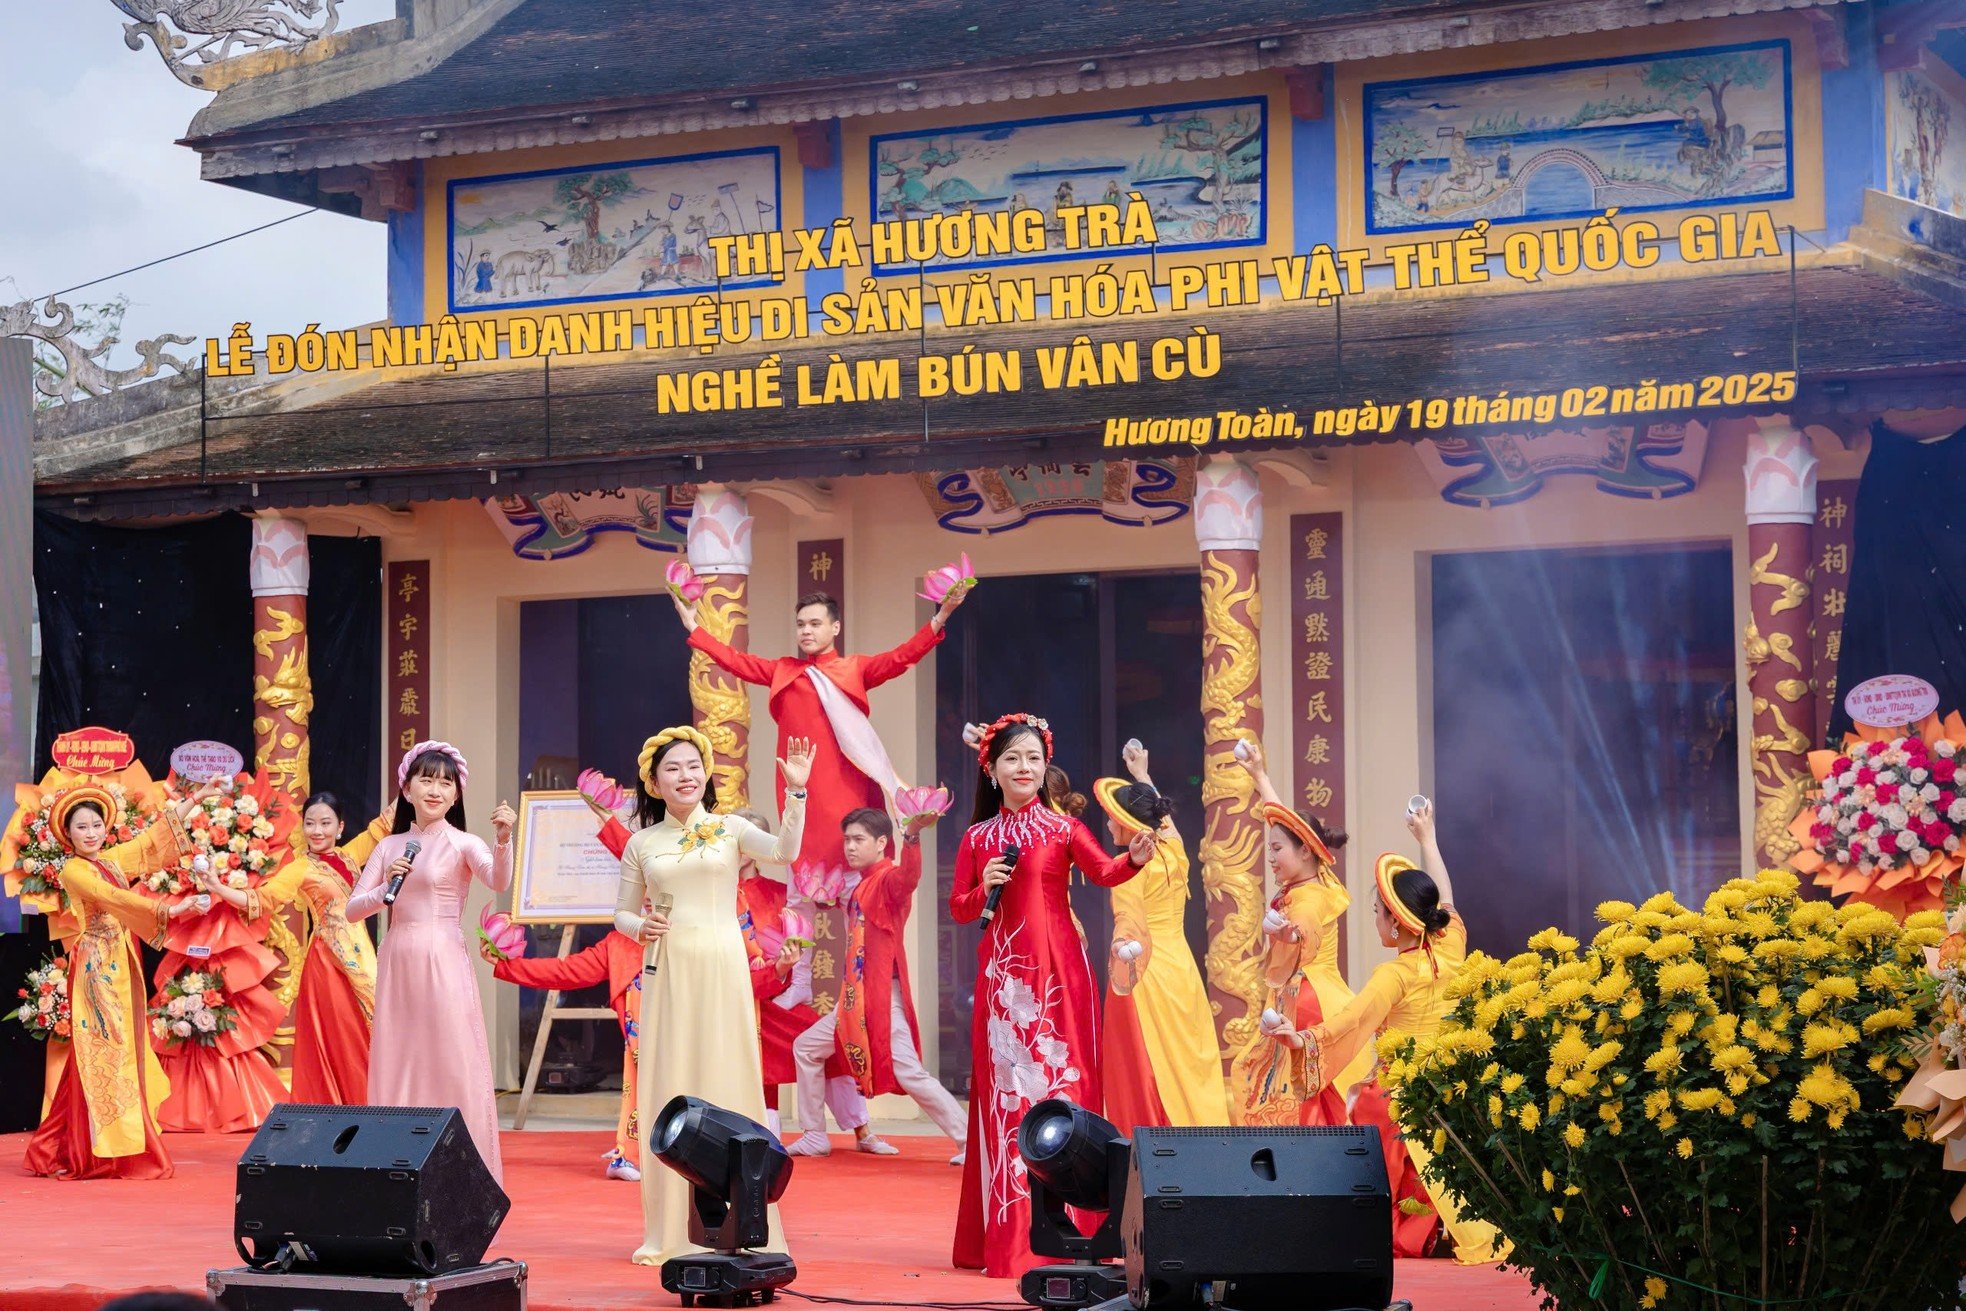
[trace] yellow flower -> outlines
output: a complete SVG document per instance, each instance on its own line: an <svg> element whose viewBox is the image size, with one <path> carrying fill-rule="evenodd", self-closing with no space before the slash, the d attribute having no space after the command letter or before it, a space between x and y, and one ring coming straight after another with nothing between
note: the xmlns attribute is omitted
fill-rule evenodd
<svg viewBox="0 0 1966 1311"><path fill-rule="evenodd" d="M1574 1026L1567 1026L1550 1051L1550 1062L1552 1069L1567 1072L1582 1067L1591 1054L1591 1045Z"/></svg>
<svg viewBox="0 0 1966 1311"><path fill-rule="evenodd" d="M1552 1215L1555 1221L1559 1223L1563 1222L1565 1214L1565 1208L1560 1206L1552 1207Z"/></svg>
<svg viewBox="0 0 1966 1311"><path fill-rule="evenodd" d="M1672 1113L1668 1111L1657 1117L1657 1126L1661 1133L1669 1132L1677 1123L1677 1117Z"/></svg>
<svg viewBox="0 0 1966 1311"><path fill-rule="evenodd" d="M1541 1173L1542 1185L1545 1191L1554 1191L1555 1187L1555 1178L1553 1174L1549 1169L1545 1168Z"/></svg>
<svg viewBox="0 0 1966 1311"><path fill-rule="evenodd" d="M1511 1072L1502 1077L1500 1087L1503 1094L1508 1095L1512 1094L1520 1089L1525 1081L1525 1076L1518 1072Z"/></svg>
<svg viewBox="0 0 1966 1311"><path fill-rule="evenodd" d="M1753 1064L1753 1055L1746 1047L1735 1043L1715 1047L1710 1063L1712 1069L1723 1074L1743 1070Z"/></svg>
<svg viewBox="0 0 1966 1311"><path fill-rule="evenodd" d="M1548 951L1561 954L1575 951L1579 945L1577 940L1552 927L1539 932L1528 940L1527 945L1532 951Z"/></svg>
<svg viewBox="0 0 1966 1311"><path fill-rule="evenodd" d="M1661 914L1679 911L1681 908L1671 892L1659 892L1643 903L1640 909L1655 914Z"/></svg>
<svg viewBox="0 0 1966 1311"><path fill-rule="evenodd" d="M1682 1137L1675 1145L1675 1149L1679 1157L1683 1159L1690 1159L1694 1153L1694 1145L1690 1139Z"/></svg>
<svg viewBox="0 0 1966 1311"><path fill-rule="evenodd" d="M1669 1289L1664 1279L1648 1276L1643 1283L1645 1292L1640 1302L1640 1306L1648 1311L1659 1303Z"/></svg>
<svg viewBox="0 0 1966 1311"><path fill-rule="evenodd" d="M1709 975L1705 966L1695 960L1680 960L1661 968L1657 977L1657 985L1662 995L1668 996L1694 992L1705 987L1709 980ZM1661 944L1670 940L1662 939Z"/></svg>
<svg viewBox="0 0 1966 1311"><path fill-rule="evenodd" d="M1667 1032L1676 1038L1683 1037L1691 1032L1697 1024L1697 1018L1693 1013L1686 1011L1678 1011L1671 1015L1667 1022Z"/></svg>
<svg viewBox="0 0 1966 1311"><path fill-rule="evenodd" d="M1842 975L1831 975L1820 980L1815 986L1815 990L1827 997L1843 1000L1848 1000L1857 996L1858 988L1856 981Z"/></svg>
<svg viewBox="0 0 1966 1311"><path fill-rule="evenodd" d="M1890 1029L1907 1028L1915 1024L1915 1016L1911 1010L1901 1007L1884 1007L1876 1011L1863 1022L1863 1030L1867 1035Z"/></svg>
<svg viewBox="0 0 1966 1311"><path fill-rule="evenodd" d="M1648 958L1654 961L1663 963L1690 955L1695 950L1693 940L1685 933L1669 933L1660 937L1647 947L1645 953Z"/></svg>
<svg viewBox="0 0 1966 1311"><path fill-rule="evenodd" d="M1675 1044L1669 1042L1661 1045L1659 1049L1645 1060L1644 1067L1649 1073L1662 1077L1678 1071L1681 1067L1682 1053Z"/></svg>
<svg viewBox="0 0 1966 1311"><path fill-rule="evenodd" d="M1620 1008L1619 1013L1621 1018L1627 1021L1635 1020L1645 1010L1645 1001L1643 996L1633 993Z"/></svg>
<svg viewBox="0 0 1966 1311"><path fill-rule="evenodd" d="M1563 1139L1566 1145L1573 1149L1582 1147L1586 1139L1586 1134L1582 1126L1574 1122L1568 1123L1563 1131Z"/></svg>
<svg viewBox="0 0 1966 1311"><path fill-rule="evenodd" d="M1852 1027L1838 1021L1810 1023L1803 1031L1803 1057L1809 1059L1843 1049L1854 1040L1856 1033Z"/></svg>
<svg viewBox="0 0 1966 1311"><path fill-rule="evenodd" d="M1737 944L1729 943L1722 946L1718 953L1720 960L1727 965L1734 966L1746 963L1749 959L1749 954L1746 949Z"/></svg>
<svg viewBox="0 0 1966 1311"><path fill-rule="evenodd" d="M1696 1112L1713 1110L1724 1100L1724 1094L1717 1088L1705 1088L1682 1091L1679 1095L1679 1103L1683 1109Z"/></svg>
<svg viewBox="0 0 1966 1311"><path fill-rule="evenodd" d="M1446 1129L1435 1129L1433 1137L1433 1150L1436 1155L1444 1153L1448 1139Z"/></svg>
<svg viewBox="0 0 1966 1311"><path fill-rule="evenodd" d="M1608 900L1598 904L1595 911L1596 918L1608 924L1619 924L1627 920L1635 913L1636 909L1631 903L1621 900Z"/></svg>
<svg viewBox="0 0 1966 1311"><path fill-rule="evenodd" d="M1523 1106L1517 1113L1517 1118L1522 1128L1532 1130L1536 1128L1541 1118L1541 1113L1537 1104L1532 1102Z"/></svg>

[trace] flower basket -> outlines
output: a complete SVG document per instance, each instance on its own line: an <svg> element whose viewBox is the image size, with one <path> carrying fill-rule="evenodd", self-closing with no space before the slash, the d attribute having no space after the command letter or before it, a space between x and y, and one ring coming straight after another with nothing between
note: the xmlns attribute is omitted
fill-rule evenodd
<svg viewBox="0 0 1966 1311"><path fill-rule="evenodd" d="M19 1021L35 1039L67 1041L71 1035L72 1012L68 981L68 960L58 952L25 976L22 987L16 991L22 1004L7 1016Z"/></svg>
<svg viewBox="0 0 1966 1311"><path fill-rule="evenodd" d="M195 1045L209 1047L215 1046L220 1036L236 1028L238 1012L227 1000L222 977L217 972L187 967L165 981L157 1003L148 1012L154 1038L171 1046Z"/></svg>
<svg viewBox="0 0 1966 1311"><path fill-rule="evenodd" d="M1947 1211L1960 1182L1924 1142L1925 1115L1893 1106L1928 1036L1937 1006L1924 977L1926 951L1944 932L1937 913L1917 913L1906 924L1871 905L1799 900L1793 874L1771 871L1724 885L1697 911L1662 893L1639 907L1613 901L1598 908L1606 926L1587 948L1551 929L1506 963L1473 955L1454 985L1453 1009L1434 1040L1387 1043L1385 1079L1407 1133L1436 1147L1431 1174L1516 1244L1512 1258L1556 1304L1682 1309L1787 1304L1871 1308L1954 1305L1966 1236Z"/></svg>
<svg viewBox="0 0 1966 1311"><path fill-rule="evenodd" d="M1955 711L1944 719L1930 714L1909 733L1863 726L1846 736L1842 751L1812 751L1807 759L1820 791L1799 811L1789 831L1805 845L1788 863L1836 896L1848 896L1903 916L1943 906L1945 882L1962 868L1962 841L1966 841L1966 798L1959 775L1966 770L1966 721Z"/></svg>
<svg viewBox="0 0 1966 1311"><path fill-rule="evenodd" d="M288 849L293 820L282 795L269 780L241 772L234 780L233 791L201 801L185 824L194 851L181 857L178 864L145 878L145 886L162 897L195 892L194 867L199 858L206 860L211 871L230 886L241 890L252 887L279 868ZM171 781L172 790L183 787L174 777Z"/></svg>

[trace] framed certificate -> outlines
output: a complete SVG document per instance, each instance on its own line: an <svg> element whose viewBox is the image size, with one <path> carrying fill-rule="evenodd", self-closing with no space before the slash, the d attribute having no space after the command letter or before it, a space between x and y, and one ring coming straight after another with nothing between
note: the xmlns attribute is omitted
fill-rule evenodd
<svg viewBox="0 0 1966 1311"><path fill-rule="evenodd" d="M621 864L598 839L599 822L578 790L522 792L515 833L516 857L511 916L518 923L603 923L612 921Z"/></svg>

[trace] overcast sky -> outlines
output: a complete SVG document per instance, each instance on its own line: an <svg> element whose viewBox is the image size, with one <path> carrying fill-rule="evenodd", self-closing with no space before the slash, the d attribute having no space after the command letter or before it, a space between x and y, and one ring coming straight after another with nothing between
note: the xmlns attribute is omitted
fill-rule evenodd
<svg viewBox="0 0 1966 1311"><path fill-rule="evenodd" d="M5 164L0 216L0 305L66 288L297 212L296 205L199 179L198 155L176 143L210 95L178 82L148 43L132 52L122 40L126 17L107 0L0 0L0 158ZM379 224L316 211L291 223L70 296L76 303L125 294L132 301L113 363L128 363L129 343L167 331L193 337L224 336L235 320L251 320L257 333L353 325L381 319L386 311L384 227ZM394 0L342 0L342 29L394 15Z"/></svg>

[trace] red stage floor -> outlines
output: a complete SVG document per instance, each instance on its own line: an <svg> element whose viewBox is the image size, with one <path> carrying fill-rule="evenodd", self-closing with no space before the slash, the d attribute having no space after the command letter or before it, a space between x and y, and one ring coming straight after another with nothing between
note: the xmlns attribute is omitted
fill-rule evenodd
<svg viewBox="0 0 1966 1311"><path fill-rule="evenodd" d="M161 1183L61 1182L34 1178L19 1171L25 1135L0 1139L0 1311L91 1311L112 1294L153 1286L202 1289L207 1268L240 1264L231 1247L234 1166L249 1138L244 1135L171 1135L167 1141L178 1165L176 1178ZM827 1160L801 1161L783 1210L802 1294L865 1299L872 1306L910 1308L926 1302L1017 1303L1015 1286L948 1267L959 1171L949 1165L943 1139L896 1137L900 1157L870 1158L848 1150L842 1137ZM530 1263L529 1304L538 1311L677 1305L677 1299L661 1290L655 1271L627 1261L641 1233L637 1186L603 1179L598 1162L612 1135L595 1132L506 1132L502 1147L514 1207L492 1252ZM1527 1282L1511 1272L1460 1267L1445 1261L1400 1262L1396 1293L1422 1311L1525 1311L1537 1304Z"/></svg>

